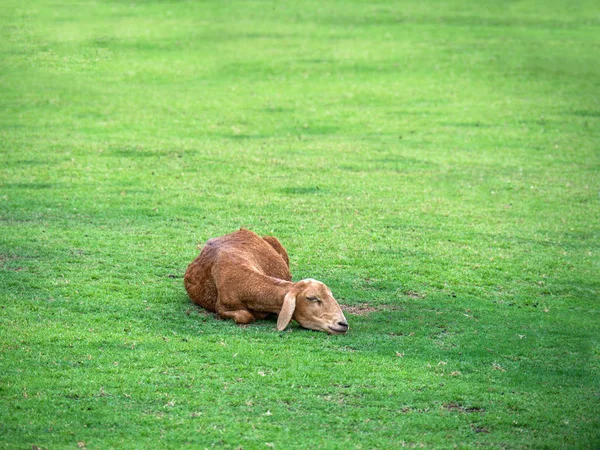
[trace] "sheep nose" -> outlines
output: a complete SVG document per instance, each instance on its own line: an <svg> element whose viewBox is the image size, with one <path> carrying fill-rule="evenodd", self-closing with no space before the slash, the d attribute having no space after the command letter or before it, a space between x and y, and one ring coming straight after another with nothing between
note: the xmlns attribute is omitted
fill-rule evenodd
<svg viewBox="0 0 600 450"><path fill-rule="evenodd" d="M344 328L348 328L349 326L347 322L341 321L337 323L340 327Z"/></svg>

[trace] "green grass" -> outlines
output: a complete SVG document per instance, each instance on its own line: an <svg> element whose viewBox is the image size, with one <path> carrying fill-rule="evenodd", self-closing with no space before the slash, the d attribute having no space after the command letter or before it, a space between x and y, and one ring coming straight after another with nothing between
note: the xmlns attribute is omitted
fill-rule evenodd
<svg viewBox="0 0 600 450"><path fill-rule="evenodd" d="M361 448L600 448L600 247L600 8L597 2L536 1L327 2L61 2L8 0L0 13L0 448ZM280 334L271 320L239 328L190 305L181 277L205 240L242 227L277 236L289 250L294 278L314 277L326 282L343 305L376 307L370 314L346 314L352 328L347 336L329 336L294 327Z"/></svg>

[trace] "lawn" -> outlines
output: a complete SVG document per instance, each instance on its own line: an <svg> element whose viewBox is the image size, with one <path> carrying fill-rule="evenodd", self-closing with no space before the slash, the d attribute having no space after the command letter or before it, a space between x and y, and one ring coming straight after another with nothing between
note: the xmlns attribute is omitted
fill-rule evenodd
<svg viewBox="0 0 600 450"><path fill-rule="evenodd" d="M600 4L595 1L404 1L141 1L5 1L0 16L0 449L112 448L383 449L406 447L447 448L600 448ZM311 276L330 285L351 326L349 334L335 337L293 326L279 333L270 319L242 328L191 305L183 286L183 273L207 239L242 227L277 236L289 252L294 281Z"/></svg>

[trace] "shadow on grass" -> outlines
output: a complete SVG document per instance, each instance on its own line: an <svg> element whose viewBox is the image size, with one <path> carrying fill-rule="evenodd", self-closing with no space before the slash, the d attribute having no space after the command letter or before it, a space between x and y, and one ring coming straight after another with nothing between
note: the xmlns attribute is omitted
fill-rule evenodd
<svg viewBox="0 0 600 450"><path fill-rule="evenodd" d="M308 186L306 187L288 187L280 189L279 191L287 195L311 195L322 194L327 191L317 186Z"/></svg>
<svg viewBox="0 0 600 450"><path fill-rule="evenodd" d="M21 183L8 183L4 185L8 189L13 189L18 190L16 189L34 190L51 189L56 186L56 184L46 183L25 182Z"/></svg>

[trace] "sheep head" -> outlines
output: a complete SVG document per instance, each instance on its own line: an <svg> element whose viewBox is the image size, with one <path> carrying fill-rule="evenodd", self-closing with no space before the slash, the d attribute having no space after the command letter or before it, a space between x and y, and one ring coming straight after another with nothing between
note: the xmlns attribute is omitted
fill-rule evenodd
<svg viewBox="0 0 600 450"><path fill-rule="evenodd" d="M331 291L324 283L311 279L306 279L295 283L284 298L283 305L278 317L277 328L280 331L284 330L292 318L305 328L320 331L324 331L331 334L342 334L347 332L349 327L345 317L339 305L333 296Z"/></svg>

